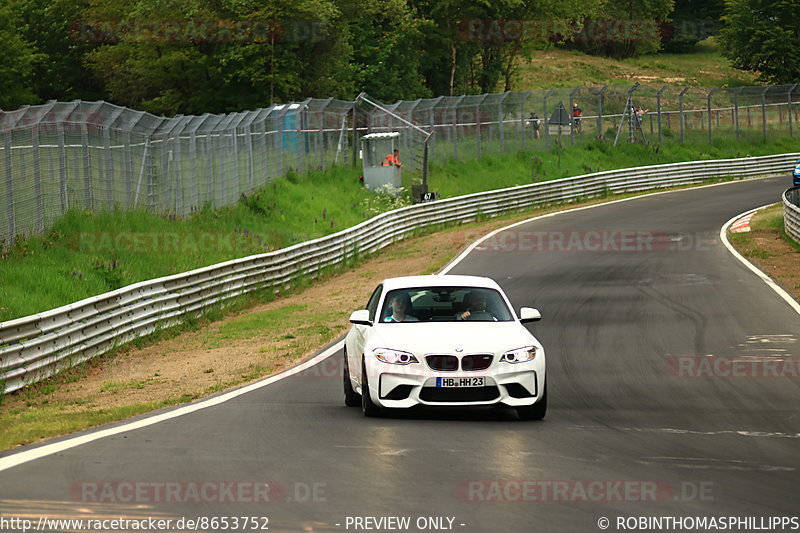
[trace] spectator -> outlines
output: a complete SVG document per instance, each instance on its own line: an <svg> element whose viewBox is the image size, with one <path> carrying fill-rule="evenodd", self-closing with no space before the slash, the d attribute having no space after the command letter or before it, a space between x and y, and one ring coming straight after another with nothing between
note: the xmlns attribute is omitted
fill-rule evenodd
<svg viewBox="0 0 800 533"><path fill-rule="evenodd" d="M381 166L388 166L403 167L399 160L399 149L394 149L393 153L388 154L384 160Z"/></svg>
<svg viewBox="0 0 800 533"><path fill-rule="evenodd" d="M634 109L634 114L636 115L637 123L638 127L641 128L643 116L649 110L643 110L641 106L636 106Z"/></svg>
<svg viewBox="0 0 800 533"><path fill-rule="evenodd" d="M582 133L582 109L578 107L578 103L573 103L573 126L575 130L578 134Z"/></svg>
<svg viewBox="0 0 800 533"><path fill-rule="evenodd" d="M535 111L530 113L529 122L530 126L531 126L534 139L540 139L540 127L541 119L537 115Z"/></svg>

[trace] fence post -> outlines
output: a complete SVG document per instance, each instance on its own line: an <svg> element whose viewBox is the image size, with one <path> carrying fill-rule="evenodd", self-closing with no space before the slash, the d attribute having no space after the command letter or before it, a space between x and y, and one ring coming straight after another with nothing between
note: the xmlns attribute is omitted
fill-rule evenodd
<svg viewBox="0 0 800 533"><path fill-rule="evenodd" d="M545 140L546 150L549 151L550 149L549 120L547 113L548 113L547 104L548 97L549 97L555 89L551 89L543 96L543 110L542 123L545 127Z"/></svg>
<svg viewBox="0 0 800 533"><path fill-rule="evenodd" d="M792 93L799 84L793 84L790 88L788 92L788 117L789 129L790 137L793 137L793 125L792 102Z"/></svg>
<svg viewBox="0 0 800 533"><path fill-rule="evenodd" d="M767 130L766 107L766 94L770 87L765 87L761 94L762 121L763 140L767 140Z"/></svg>
<svg viewBox="0 0 800 533"><path fill-rule="evenodd" d="M662 143L662 117L661 100L661 96L665 90L670 86L664 85L657 93L656 97L657 99L657 118L658 140L658 144L661 145Z"/></svg>
<svg viewBox="0 0 800 533"><path fill-rule="evenodd" d="M500 150L501 154L505 152L504 139L504 129L503 106L502 104L503 100L502 98L498 103L498 120L499 132Z"/></svg>
<svg viewBox="0 0 800 533"><path fill-rule="evenodd" d="M738 87L740 88L734 89L734 125L737 142L740 138L739 117L739 108L738 101L739 95L743 87Z"/></svg>
<svg viewBox="0 0 800 533"><path fill-rule="evenodd" d="M598 139L604 139L603 124L603 107L604 93L608 86L604 85L600 90L597 95L598 100L597 105L598 110L597 123Z"/></svg>
<svg viewBox="0 0 800 533"><path fill-rule="evenodd" d="M351 156L351 166L355 166L357 162L358 146L357 116L357 106L355 103L352 110L353 134L353 142ZM280 136L280 130L279 133Z"/></svg>
<svg viewBox="0 0 800 533"><path fill-rule="evenodd" d="M458 161L458 104L457 102L452 108L453 117L452 126L452 133L451 137L453 145L453 150L454 160Z"/></svg>
<svg viewBox="0 0 800 533"><path fill-rule="evenodd" d="M92 191L91 182L91 169L89 148L88 141L88 128L85 121L80 124L82 143L82 149L84 173L84 208L88 211L93 211Z"/></svg>
<svg viewBox="0 0 800 533"><path fill-rule="evenodd" d="M682 144L685 140L685 119L683 105L683 98L685 94L689 89L689 87L685 87L679 94L679 104L680 126L680 136Z"/></svg>
<svg viewBox="0 0 800 533"><path fill-rule="evenodd" d="M36 224L35 229L36 233L42 233L44 230L44 204L42 188L41 161L41 155L39 139L39 123L32 126L33 164L34 162L34 178L36 214Z"/></svg>
<svg viewBox="0 0 800 533"><path fill-rule="evenodd" d="M481 158L481 133L480 129L481 127L480 108L477 104L474 108L475 110L475 114L474 118L475 122L475 127L476 137L475 135L476 143L476 150L477 158Z"/></svg>
<svg viewBox="0 0 800 533"><path fill-rule="evenodd" d="M67 180L67 158L66 153L64 123L59 119L56 123L56 131L58 146L59 170L59 188L62 214L65 213L68 208L69 204Z"/></svg>
<svg viewBox="0 0 800 533"><path fill-rule="evenodd" d="M107 191L106 192L106 197L107 209L113 209L114 205L114 164L113 160L110 135L110 131L106 124L103 126L104 132L105 158L106 174L105 179Z"/></svg>
<svg viewBox="0 0 800 533"><path fill-rule="evenodd" d="M712 110L711 103L712 97L715 92L719 90L718 88L714 88L709 91L707 95L708 124L708 134L709 144L713 144L713 131Z"/></svg>
<svg viewBox="0 0 800 533"><path fill-rule="evenodd" d="M9 244L13 241L16 236L14 204L13 170L11 137L12 133L10 127L9 130L3 133L4 143L4 151L6 186L7 220Z"/></svg>

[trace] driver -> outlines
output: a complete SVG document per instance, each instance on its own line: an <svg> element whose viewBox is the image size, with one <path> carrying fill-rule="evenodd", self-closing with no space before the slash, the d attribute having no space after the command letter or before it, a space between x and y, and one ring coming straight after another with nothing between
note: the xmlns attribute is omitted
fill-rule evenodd
<svg viewBox="0 0 800 533"><path fill-rule="evenodd" d="M498 320L486 309L487 303L486 295L484 293L474 291L467 294L465 298L466 308L467 310L456 315L457 320Z"/></svg>

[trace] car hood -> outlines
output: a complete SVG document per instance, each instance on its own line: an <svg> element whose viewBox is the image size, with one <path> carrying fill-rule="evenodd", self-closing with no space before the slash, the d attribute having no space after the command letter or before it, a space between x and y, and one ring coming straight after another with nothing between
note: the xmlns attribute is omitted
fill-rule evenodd
<svg viewBox="0 0 800 533"><path fill-rule="evenodd" d="M456 353L459 348L465 353L495 353L527 346L534 345L541 349L541 345L527 329L516 321L502 322L480 322L460 321L449 323L422 323L376 324L374 334L371 339L369 348L388 348L421 354L430 353Z"/></svg>

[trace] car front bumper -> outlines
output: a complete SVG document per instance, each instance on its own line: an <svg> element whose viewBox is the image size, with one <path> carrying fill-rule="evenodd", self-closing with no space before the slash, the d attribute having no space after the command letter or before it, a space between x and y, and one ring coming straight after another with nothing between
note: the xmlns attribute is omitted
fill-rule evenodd
<svg viewBox="0 0 800 533"><path fill-rule="evenodd" d="M423 364L408 365L395 368L378 361L368 365L370 388L370 395L376 405L389 408L407 408L419 405L442 406L475 406L501 404L515 407L532 405L542 398L545 380L545 368L543 355L535 360L524 363L512 364L495 362L490 368L484 371L463 372L438 372L425 368ZM436 377L447 378L465 378L484 377L484 387L436 387Z"/></svg>

